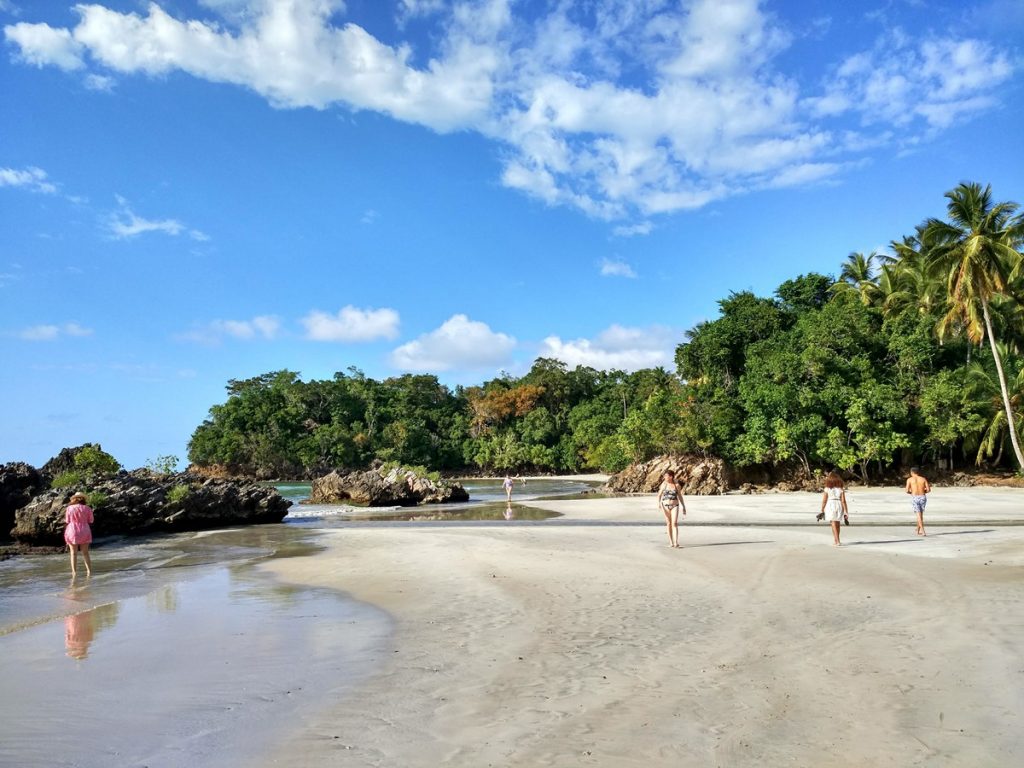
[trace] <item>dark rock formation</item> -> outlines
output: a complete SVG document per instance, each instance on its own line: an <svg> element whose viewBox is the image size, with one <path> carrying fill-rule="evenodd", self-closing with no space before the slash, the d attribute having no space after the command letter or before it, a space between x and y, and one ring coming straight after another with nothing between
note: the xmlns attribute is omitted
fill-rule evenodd
<svg viewBox="0 0 1024 768"><path fill-rule="evenodd" d="M54 457L47 461L39 471L43 478L44 484L48 485L51 480L57 476L75 469L75 460L79 452L86 448L95 448L102 451L102 447L98 444L86 443L80 446L72 448L64 448Z"/></svg>
<svg viewBox="0 0 1024 768"><path fill-rule="evenodd" d="M660 456L643 463L632 465L621 472L611 477L600 491L607 493L652 493L657 491L663 479L664 471L675 470L677 479L686 494L701 495L716 495L725 493L730 489L729 474L725 463L719 458L688 455L678 456Z"/></svg>
<svg viewBox="0 0 1024 768"><path fill-rule="evenodd" d="M401 467L389 469L383 468L341 473L335 471L313 481L309 503L347 503L369 506L412 506L423 503L443 503L468 501L469 495L459 483L444 481L434 481Z"/></svg>
<svg viewBox="0 0 1024 768"><path fill-rule="evenodd" d="M236 525L281 522L291 503L282 498L275 488L254 483L201 478L189 474L157 475L145 469L131 472L120 472L94 484L88 490L90 496L100 498L95 504L94 536L196 530ZM12 536L20 542L35 545L59 544L63 538L65 508L75 488L42 492L16 512Z"/></svg>
<svg viewBox="0 0 1024 768"><path fill-rule="evenodd" d="M30 465L22 462L17 462L0 465L0 539L5 539L14 524L15 511L29 502L33 496L42 490L43 482L40 472Z"/></svg>

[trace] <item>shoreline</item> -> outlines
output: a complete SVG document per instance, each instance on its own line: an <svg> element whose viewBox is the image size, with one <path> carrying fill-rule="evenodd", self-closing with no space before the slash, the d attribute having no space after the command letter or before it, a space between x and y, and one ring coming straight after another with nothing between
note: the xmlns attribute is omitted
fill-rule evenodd
<svg viewBox="0 0 1024 768"><path fill-rule="evenodd" d="M680 525L681 550L669 549L653 495L565 500L513 500L517 506L559 510L563 517L537 522L354 523L336 527L255 527L194 535L187 546L160 542L180 559L157 558L157 573L190 572L171 565L199 565L179 589L141 586L130 570L114 570L91 584L124 578L126 593L93 596L99 619L87 660L66 657L72 637L59 617L0 636L6 678L18 691L0 706L3 763L38 765L38 742L52 742L46 765L112 765L105 726L81 734L84 752L59 735L73 712L52 716L74 669L75 694L66 705L101 719L121 705L141 719L113 746L151 766L179 764L183 754L222 768L343 763L347 766L536 765L694 766L947 764L1008 765L1024 761L1024 669L1024 494L1015 489L937 488L925 513L934 535L916 538L906 495L890 489L851 490L853 525L842 529L844 548L831 548L828 526L812 522L818 497L809 493L688 497L689 518ZM191 722L225 728L224 745L243 732L250 713L266 725L258 751L224 749L187 737ZM247 656L199 659L195 655L241 642ZM160 726L139 691L161 690ZM316 605L318 594L331 605L360 607L348 617ZM255 557L239 549L244 543L277 556ZM56 573L64 558L38 560ZM54 600L44 589L25 600ZM30 718L34 706L51 708Z"/></svg>
<svg viewBox="0 0 1024 768"><path fill-rule="evenodd" d="M69 583L65 573L56 574L50 563L21 563L4 573L5 606L0 615L0 656L6 696L0 702L0 764L29 767L138 765L159 766L195 765L230 768L252 765L299 721L346 693L374 671L380 650L389 646L393 626L387 613L335 591L299 588L277 581L257 566L269 559L302 556L312 550L309 533L277 527L276 531L227 530L152 542L150 546L111 548L109 559L97 558L95 575Z"/></svg>

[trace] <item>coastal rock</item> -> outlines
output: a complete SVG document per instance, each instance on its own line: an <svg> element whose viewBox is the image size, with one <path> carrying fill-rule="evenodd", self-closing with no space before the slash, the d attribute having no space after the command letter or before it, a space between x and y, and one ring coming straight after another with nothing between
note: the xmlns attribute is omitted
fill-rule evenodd
<svg viewBox="0 0 1024 768"><path fill-rule="evenodd" d="M29 502L34 495L40 491L43 485L43 480L39 471L30 465L23 462L8 463L0 466L0 538L6 538L14 523L15 511Z"/></svg>
<svg viewBox="0 0 1024 768"><path fill-rule="evenodd" d="M672 470L676 472L677 479L686 494L697 495L718 495L729 491L728 473L725 463L719 458L690 455L673 456L663 455L642 463L632 465L621 472L611 477L600 491L607 493L649 493L656 492L662 481L665 471Z"/></svg>
<svg viewBox="0 0 1024 768"><path fill-rule="evenodd" d="M75 470L75 460L77 456L83 449L92 448L102 451L102 447L98 444L87 443L73 448L63 448L60 452L45 463L39 470L47 486L51 480L59 475Z"/></svg>
<svg viewBox="0 0 1024 768"><path fill-rule="evenodd" d="M343 473L334 471L313 481L309 503L348 503L367 506L414 506L418 504L443 503L468 501L469 496L461 484L442 480L435 481L403 467L383 468Z"/></svg>
<svg viewBox="0 0 1024 768"><path fill-rule="evenodd" d="M976 484L974 478L963 472L954 472L949 483L955 487L972 487Z"/></svg>
<svg viewBox="0 0 1024 768"><path fill-rule="evenodd" d="M91 486L88 490L95 504L94 536L122 535L197 530L226 526L281 522L291 503L282 498L275 488L254 483L201 478L190 474L157 475L144 469L131 472L120 472ZM34 545L60 544L63 536L65 508L74 489L62 489L43 492L16 511L12 535L17 541Z"/></svg>

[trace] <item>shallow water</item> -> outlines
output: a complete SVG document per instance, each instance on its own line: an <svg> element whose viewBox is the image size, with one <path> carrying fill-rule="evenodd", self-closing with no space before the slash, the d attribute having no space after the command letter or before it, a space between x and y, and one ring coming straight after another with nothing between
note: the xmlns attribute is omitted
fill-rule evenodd
<svg viewBox="0 0 1024 768"><path fill-rule="evenodd" d="M93 555L95 575L70 581L67 555L23 556L0 562L0 674L4 694L0 699L0 766L205 766L237 768L248 765L298 719L314 714L371 673L389 652L391 620L384 612L333 591L282 586L257 567L263 560L315 553L318 529L354 526L374 520L390 526L419 521L530 521L553 515L519 505L524 499L582 493L593 486L579 481L541 480L516 485L512 504L507 504L500 480L466 480L470 503L374 509L337 505L295 505L283 524L134 538L97 540ZM278 486L286 497L296 502L309 496L309 483Z"/></svg>
<svg viewBox="0 0 1024 768"><path fill-rule="evenodd" d="M267 558L298 555L315 550L308 531L281 525L108 544L95 552L95 576L69 582L65 557L21 557L0 564L0 675L5 693L0 704L0 766L247 766L298 718L313 714L375 669L375 661L387 653L392 623L385 613L332 591L285 586L263 574L256 565Z"/></svg>
<svg viewBox="0 0 1024 768"><path fill-rule="evenodd" d="M454 504L434 504L415 507L380 507L372 508L340 504L305 504L310 492L310 483L287 483L275 485L283 496L294 502L285 522L304 524L315 520L321 525L339 521L364 521L368 520L413 521L541 520L559 516L555 513L521 506L520 502L543 497L567 497L592 490L596 484L576 480L556 479L538 479L525 482L517 481L514 487L511 506L507 502L501 479L482 479L470 478L459 480L470 495L470 501Z"/></svg>

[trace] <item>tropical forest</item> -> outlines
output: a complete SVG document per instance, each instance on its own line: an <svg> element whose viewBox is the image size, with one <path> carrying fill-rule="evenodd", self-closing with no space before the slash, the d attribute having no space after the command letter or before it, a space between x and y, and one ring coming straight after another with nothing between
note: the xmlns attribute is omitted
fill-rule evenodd
<svg viewBox="0 0 1024 768"><path fill-rule="evenodd" d="M808 475L835 467L868 482L915 463L946 468L971 467L1020 471L1024 466L1019 437L1024 417L1024 220L1015 203L996 201L989 186L964 182L946 194L945 216L929 218L893 241L886 253L852 253L829 274L813 272L784 281L769 297L742 290L719 299L720 314L687 331L675 350L675 370L603 371L540 357L521 378L505 374L475 386L446 387L433 375L405 375L376 381L354 368L326 380L303 381L299 372L282 370L227 383L227 397L191 435L189 461L262 478L304 478L331 468L359 468L388 461L454 473L613 471L667 453L719 457L734 467L781 468Z"/></svg>

